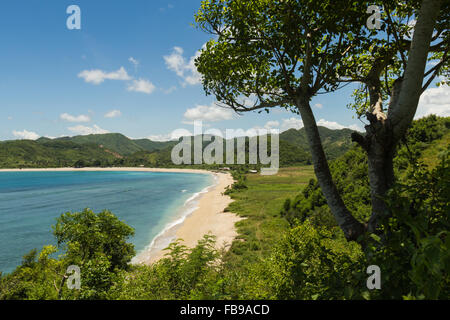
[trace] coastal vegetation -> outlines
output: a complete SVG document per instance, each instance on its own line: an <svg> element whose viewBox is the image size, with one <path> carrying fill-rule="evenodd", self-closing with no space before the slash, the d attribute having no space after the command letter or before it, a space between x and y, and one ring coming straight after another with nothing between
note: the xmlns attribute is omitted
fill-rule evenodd
<svg viewBox="0 0 450 320"><path fill-rule="evenodd" d="M302 116L304 128L280 133L280 156L282 169L274 176L262 176L248 173L250 169L260 169L260 165L229 165L236 182L225 191L235 200L227 209L245 219L236 224L238 236L227 250L216 250L214 237L207 235L193 248L188 248L180 241L172 242L164 258L149 266L129 265L135 250L128 240L134 231L108 211L97 214L87 209L82 212L62 214L53 229L59 246L46 246L39 253L35 250L25 255L22 263L12 274L0 275L0 299L448 299L450 295L450 220L449 119L431 115L413 122L421 94L440 76L440 85L448 84L449 2L437 0L407 1L276 1L256 0L250 5L244 0L204 0L195 18L197 27L213 36L195 60L206 95L214 95L217 102L238 112L266 111L279 106ZM174 142L166 144L143 140L132 140L117 134L0 143L0 163L1 167L96 166L132 166L173 167L169 153ZM335 91L349 83L359 83L350 106L359 118L366 119L365 134L347 130L333 131L318 127L310 104L313 97ZM381 29L366 28L366 8L372 4L384 6ZM70 290L63 285L70 278L67 269L72 263L80 266L84 284L80 290ZM367 286L368 266L377 266L381 271L382 287L373 291ZM220 165L198 165L193 168L218 169ZM242 97L254 97L253 105L243 102ZM416 22L413 30L409 23L412 18Z"/></svg>
<svg viewBox="0 0 450 320"><path fill-rule="evenodd" d="M381 222L378 234L369 234L357 241L348 241L336 222L315 179L312 166L291 167L281 168L276 176L264 176L233 171L238 187L229 189L228 193L234 200L227 209L245 218L236 224L238 236L227 250L216 250L214 237L206 235L195 248L186 248L181 241L172 243L165 258L149 266L129 265L134 252L127 240L134 232L109 212L94 213L88 210L78 213L66 213L59 218L53 229L59 247L45 246L39 253L35 250L25 255L22 264L15 271L0 278L0 299L447 299L450 295L450 243L448 233L450 222L448 196L450 189L448 146L447 142L450 126L450 119L430 116L414 122L395 159L394 165L399 178L385 199L392 214ZM361 147L355 146L342 156L331 162L331 171L344 200L360 222L365 224L370 217L369 186L367 174L367 160ZM67 267L72 264L81 265L82 283L81 290L69 290L64 284ZM368 265L378 265L382 273L382 290L368 290L366 286Z"/></svg>

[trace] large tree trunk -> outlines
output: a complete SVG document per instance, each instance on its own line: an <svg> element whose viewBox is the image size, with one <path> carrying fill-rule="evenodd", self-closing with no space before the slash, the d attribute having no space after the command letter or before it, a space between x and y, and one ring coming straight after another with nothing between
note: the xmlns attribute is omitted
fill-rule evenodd
<svg viewBox="0 0 450 320"><path fill-rule="evenodd" d="M384 200L387 190L392 187L394 180L393 164L394 148L392 144L392 136L388 134L392 131L384 127L383 134L379 131L377 135L372 135L368 137L369 145L367 152L368 156L368 172L371 194L372 214L368 224L368 232L374 232L377 226L377 222L380 216L384 216L388 214L389 210Z"/></svg>
<svg viewBox="0 0 450 320"><path fill-rule="evenodd" d="M383 199L394 181L393 162L396 147L399 141L405 134L412 121L416 111L421 91L425 67L435 22L439 13L440 0L423 0L416 25L403 80L399 78L394 87L387 117L383 112L379 96L379 89L375 85L372 91L370 87L372 112L367 115L370 125L366 127L367 134L364 138L354 132L352 136L353 140L359 143L367 152L368 156L369 178L371 191L372 213L368 226L368 231L372 233L376 230L379 218L390 213ZM379 82L379 74L376 74L373 83Z"/></svg>
<svg viewBox="0 0 450 320"><path fill-rule="evenodd" d="M300 112L306 133L314 167L315 173L323 194L326 199L327 203L337 222L348 240L356 240L359 235L363 234L365 226L355 219L346 207L333 181L325 154L322 145L321 140L316 122L308 100L300 98L296 101L296 105Z"/></svg>

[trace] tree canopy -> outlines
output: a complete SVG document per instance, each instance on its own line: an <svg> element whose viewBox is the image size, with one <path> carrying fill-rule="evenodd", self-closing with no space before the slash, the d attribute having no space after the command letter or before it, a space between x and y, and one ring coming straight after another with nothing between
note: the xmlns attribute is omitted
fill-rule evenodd
<svg viewBox="0 0 450 320"><path fill-rule="evenodd" d="M328 1L290 0L280 1L258 0L249 1L237 0L204 0L196 17L197 26L213 36L196 60L206 94L214 94L219 104L232 108L237 112L269 110L274 107L281 106L301 115L307 135L316 175L329 206L348 239L356 239L366 230L375 231L379 217L388 214L388 209L382 199L395 180L392 162L399 141L404 137L416 111L420 95L437 76L448 73L449 19L450 1L431 0L415 1ZM367 152L372 206L372 218L367 227L360 224L344 204L332 178L310 103L312 96L337 90L343 85L353 82L361 84L361 89L355 92L355 104L358 115L366 117L369 122L364 136L355 132L351 137ZM366 27L369 5L375 5L383 9L382 20L379 29ZM435 65L424 71L428 60L436 60Z"/></svg>

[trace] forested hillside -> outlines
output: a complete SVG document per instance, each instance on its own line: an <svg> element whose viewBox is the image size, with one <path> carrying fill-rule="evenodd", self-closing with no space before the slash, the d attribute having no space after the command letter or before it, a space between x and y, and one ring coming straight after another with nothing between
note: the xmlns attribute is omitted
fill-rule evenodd
<svg viewBox="0 0 450 320"><path fill-rule="evenodd" d="M117 157L113 154L108 152L104 149L95 144L79 144L74 142L61 140L59 141L43 140L39 141L23 140L18 141L8 141L0 142L0 168L35 168L58 167L72 167L88 163L93 165L100 166L104 163L114 163Z"/></svg>
<svg viewBox="0 0 450 320"><path fill-rule="evenodd" d="M354 131L350 129L345 129L335 130L324 127L319 126L318 128L321 139L325 152L329 160L335 159L344 153L354 145L351 139L351 133ZM298 130L294 129L290 129L281 133L280 136L280 140L286 141L292 145L298 146L308 150L308 145L305 128L302 128Z"/></svg>
<svg viewBox="0 0 450 320"><path fill-rule="evenodd" d="M119 133L109 133L107 134L98 134L51 139L47 138L41 138L35 141L25 140L7 141L0 143L0 168L7 168L58 167L129 166L168 167L174 166L171 160L171 150L179 141L158 142L147 139L140 139L132 140ZM290 129L280 134L280 165L284 166L306 164L311 164L311 158L304 130ZM334 159L344 153L353 145L351 141L351 129L334 130L319 127L325 150L329 159ZM247 162L248 160L248 137L246 142ZM225 140L224 142L224 162L226 157ZM203 149L210 143L205 141L203 145Z"/></svg>
<svg viewBox="0 0 450 320"><path fill-rule="evenodd" d="M54 141L61 140L72 141L79 144L86 144L93 143L91 144L101 145L105 148L124 156L130 155L139 151L148 151L150 152L166 148L174 144L174 142L162 142L152 141L148 139L131 139L119 133L108 133L106 134L95 134L70 137L65 137L54 139Z"/></svg>

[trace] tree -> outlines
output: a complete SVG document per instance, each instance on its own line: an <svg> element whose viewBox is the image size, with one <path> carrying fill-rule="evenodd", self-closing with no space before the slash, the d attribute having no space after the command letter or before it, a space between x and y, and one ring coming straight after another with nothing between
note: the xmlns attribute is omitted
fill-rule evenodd
<svg viewBox="0 0 450 320"><path fill-rule="evenodd" d="M435 78L448 63L447 56L448 39L448 0L440 9L442 0L413 1L409 5L398 1L377 1L380 5L385 4L386 12L382 30L371 30L366 27L366 10L374 1L334 1L286 0L282 1L262 0L204 0L196 17L198 27L216 37L208 42L196 61L197 70L203 75L202 80L206 94L214 94L219 104L230 107L237 112L266 111L279 106L301 115L307 136L316 175L322 191L337 222L348 239L356 239L368 229L353 216L344 203L332 179L310 103L311 98L318 94L337 90L348 82L359 82L369 89L370 103L363 113L370 122L364 136L354 133L353 138L366 150L369 161L369 174L371 187L372 215L368 230L374 230L379 216L387 213L387 208L381 199L393 182L392 160L397 143L404 135L414 116L420 95L426 87L421 88L424 77ZM442 40L433 46L441 60L436 67L424 73L431 41ZM386 94L391 97L387 115L383 106L382 86L380 78L389 73L385 82L390 81L394 88ZM403 36L409 31L402 18L416 16L417 20L412 41L406 41ZM395 82L391 77L400 74Z"/></svg>
<svg viewBox="0 0 450 320"><path fill-rule="evenodd" d="M77 160L74 164L74 168L84 168L86 165L84 161L82 160Z"/></svg>
<svg viewBox="0 0 450 320"><path fill-rule="evenodd" d="M342 81L357 81L361 83L367 103L361 104L359 112L366 117L370 124L366 126L366 133L364 137L355 132L351 137L367 152L372 205L372 215L368 225L370 231L375 231L380 216L387 215L388 211L384 198L388 189L392 187L394 183L393 160L399 141L404 138L407 130L410 126L416 112L420 96L424 91L438 75L448 72L448 47L450 38L448 32L450 8L449 1L424 0L405 3L398 1L380 1L379 4L384 6L385 12L384 28L381 39L379 32L372 32L373 49L369 49L369 58L365 58L363 50L358 71L348 69L348 78ZM431 60L440 59L435 66L425 72L427 59ZM409 25L413 17L417 17L417 21L413 30ZM411 41L411 31L414 33ZM362 93L357 91L357 95Z"/></svg>
<svg viewBox="0 0 450 320"><path fill-rule="evenodd" d="M96 258L99 253L103 254L110 260L110 269L128 269L128 265L135 253L133 244L127 243L127 239L134 235L134 230L119 219L109 211L105 210L97 214L89 209L84 209L83 211L74 213L68 212L63 214L57 219L57 223L53 228L58 246L66 250L67 259L72 263L79 263L81 267L86 261Z"/></svg>

